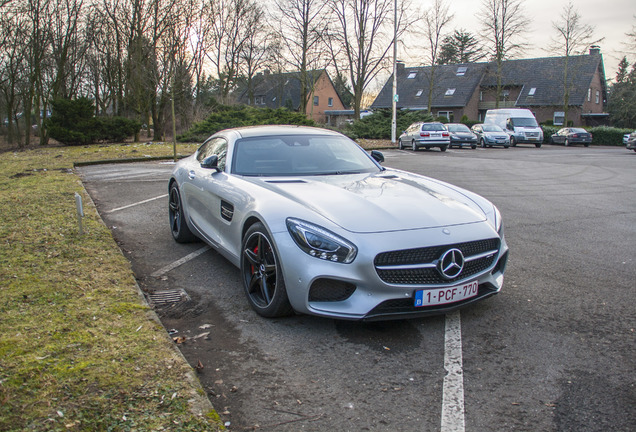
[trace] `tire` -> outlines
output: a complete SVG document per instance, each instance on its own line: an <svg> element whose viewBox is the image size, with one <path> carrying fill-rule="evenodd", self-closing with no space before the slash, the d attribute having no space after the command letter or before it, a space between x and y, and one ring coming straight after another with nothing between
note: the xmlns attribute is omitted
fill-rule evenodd
<svg viewBox="0 0 636 432"><path fill-rule="evenodd" d="M270 236L263 224L259 222L251 226L245 234L242 242L241 265L241 272L245 294L251 307L261 316L271 318L286 316L292 314L293 310L288 299L279 261L277 254Z"/></svg>
<svg viewBox="0 0 636 432"><path fill-rule="evenodd" d="M447 146L441 146L440 149L441 152L445 152L447 150Z"/></svg>
<svg viewBox="0 0 636 432"><path fill-rule="evenodd" d="M542 144L540 143L536 143L535 146L537 148L541 148Z"/></svg>
<svg viewBox="0 0 636 432"><path fill-rule="evenodd" d="M416 145L414 140L412 140L411 146L412 144L412 149L414 152L418 150L418 147Z"/></svg>
<svg viewBox="0 0 636 432"><path fill-rule="evenodd" d="M169 196L169 218L173 239L179 243L187 243L196 241L197 237L191 232L186 222L179 190L175 181L170 187Z"/></svg>
<svg viewBox="0 0 636 432"><path fill-rule="evenodd" d="M512 147L516 147L517 143L514 137L512 135L510 139L510 144Z"/></svg>
<svg viewBox="0 0 636 432"><path fill-rule="evenodd" d="M552 137L550 137L549 143L553 145L555 144L555 143Z"/></svg>
<svg viewBox="0 0 636 432"><path fill-rule="evenodd" d="M476 145L471 145L471 149L475 150L477 147Z"/></svg>
<svg viewBox="0 0 636 432"><path fill-rule="evenodd" d="M591 145L589 143L585 143L584 146L584 147L588 147Z"/></svg>
<svg viewBox="0 0 636 432"><path fill-rule="evenodd" d="M480 140L480 144L482 148L486 148L485 140L483 138Z"/></svg>
<svg viewBox="0 0 636 432"><path fill-rule="evenodd" d="M504 145L504 148L507 149L511 146L508 145Z"/></svg>
<svg viewBox="0 0 636 432"><path fill-rule="evenodd" d="M401 139L398 139L398 148L399 150L403 150L404 148L403 144L402 143Z"/></svg>
<svg viewBox="0 0 636 432"><path fill-rule="evenodd" d="M569 146L569 140L567 139L565 139L564 144L565 146Z"/></svg>

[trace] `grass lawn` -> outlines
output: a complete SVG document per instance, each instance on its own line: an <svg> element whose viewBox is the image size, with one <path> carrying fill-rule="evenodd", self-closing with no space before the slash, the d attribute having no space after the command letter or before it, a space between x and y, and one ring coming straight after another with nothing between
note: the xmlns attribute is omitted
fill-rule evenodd
<svg viewBox="0 0 636 432"><path fill-rule="evenodd" d="M0 153L0 431L34 430L85 431L205 431L222 429L218 417L209 404L192 369L174 348L172 342L140 296L129 263L119 250L108 229L101 221L73 168L73 162L139 157L173 155L170 144L130 144L77 147L56 147ZM74 193L82 195L84 203L84 236L79 236ZM190 154L195 147L179 145L179 153Z"/></svg>

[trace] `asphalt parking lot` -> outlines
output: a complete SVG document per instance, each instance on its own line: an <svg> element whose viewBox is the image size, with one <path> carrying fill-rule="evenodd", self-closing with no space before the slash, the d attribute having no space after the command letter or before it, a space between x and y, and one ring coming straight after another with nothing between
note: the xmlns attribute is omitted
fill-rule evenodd
<svg viewBox="0 0 636 432"><path fill-rule="evenodd" d="M503 214L510 255L503 292L453 316L375 323L357 323L305 316L269 320L257 317L244 298L237 269L202 243L179 245L171 239L167 213L167 180L173 165L166 163L107 165L79 168L86 187L131 265L142 289L150 295L166 329L181 341L179 347L192 366L197 367L204 388L229 430L316 431L632 431L636 429L636 155L622 148L544 146L540 149L522 146L508 149L453 149L446 152L385 150L385 166L404 169L444 180L477 192L495 203ZM449 349L460 350L460 393L446 384ZM461 340L449 343L449 326L460 330ZM448 409L462 411L448 418Z"/></svg>

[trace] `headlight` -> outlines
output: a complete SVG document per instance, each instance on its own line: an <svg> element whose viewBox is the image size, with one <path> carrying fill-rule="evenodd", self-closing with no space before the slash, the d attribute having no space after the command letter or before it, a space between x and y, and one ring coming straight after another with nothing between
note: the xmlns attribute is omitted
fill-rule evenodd
<svg viewBox="0 0 636 432"><path fill-rule="evenodd" d="M343 238L323 228L305 221L292 218L288 218L286 222L288 230L297 245L306 253L317 258L334 262L347 263L351 263L355 258L357 254L357 247Z"/></svg>
<svg viewBox="0 0 636 432"><path fill-rule="evenodd" d="M502 239L504 235L504 229L502 217L500 212L497 208L497 207L493 206L494 210L495 224L495 228Z"/></svg>

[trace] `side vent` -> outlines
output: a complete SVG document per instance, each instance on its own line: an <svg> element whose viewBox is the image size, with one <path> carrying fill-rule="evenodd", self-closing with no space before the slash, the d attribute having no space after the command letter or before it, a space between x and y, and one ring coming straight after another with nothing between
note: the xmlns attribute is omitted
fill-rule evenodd
<svg viewBox="0 0 636 432"><path fill-rule="evenodd" d="M225 201L221 201L221 215L223 219L229 222L232 220L234 212L234 206L231 204Z"/></svg>

